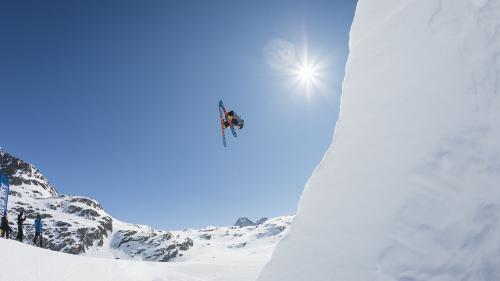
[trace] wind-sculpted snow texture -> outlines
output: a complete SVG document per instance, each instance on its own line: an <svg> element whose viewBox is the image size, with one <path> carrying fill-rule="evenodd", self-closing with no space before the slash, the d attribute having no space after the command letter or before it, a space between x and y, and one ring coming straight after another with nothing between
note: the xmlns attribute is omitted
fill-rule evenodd
<svg viewBox="0 0 500 281"><path fill-rule="evenodd" d="M354 281L458 281L483 281L500 280L500 0L359 0L350 35L350 53L344 79L340 118L337 123L333 143L305 187L293 225L287 237L280 242L258 280L317 281L331 280Z"/></svg>
<svg viewBox="0 0 500 281"><path fill-rule="evenodd" d="M155 230L148 226L125 223L112 218L97 201L85 197L60 195L44 176L32 165L7 153L0 149L0 171L10 177L9 213L10 223L15 235L17 234L16 217L22 209L28 217L24 227L25 243L31 244L34 233L33 221L37 214L41 214L44 224L43 248L69 253L112 258L167 262L168 261L220 261L228 260L261 264L268 259L276 243L285 235L292 218L291 216L278 217L268 220L262 219L248 226L216 227L208 227L200 230L190 229L175 231Z"/></svg>

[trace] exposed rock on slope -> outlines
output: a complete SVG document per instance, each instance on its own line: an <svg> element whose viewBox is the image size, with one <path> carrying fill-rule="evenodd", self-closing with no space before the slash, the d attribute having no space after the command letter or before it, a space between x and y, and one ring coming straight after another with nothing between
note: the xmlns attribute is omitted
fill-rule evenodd
<svg viewBox="0 0 500 281"><path fill-rule="evenodd" d="M41 214L44 224L44 247L54 250L74 254L96 255L124 259L133 259L164 262L173 260L200 259L209 259L233 256L235 251L257 253L269 256L274 245L286 232L292 217L278 217L268 221L261 219L257 225L249 220L238 227L210 227L200 230L168 231L156 230L144 225L127 224L112 218L97 201L85 197L61 195L35 167L7 153L0 149L0 172L8 176L10 181L9 214L11 227L16 231L15 219L22 209L27 215L25 226L26 243L31 243L34 231L33 221L37 214Z"/></svg>
<svg viewBox="0 0 500 281"><path fill-rule="evenodd" d="M26 240L30 241L33 237L34 229L32 223L37 214L41 214L44 224L44 246L50 249L75 254L81 254L88 248L94 246L103 246L105 238L112 233L112 219L95 200L83 197L60 195L44 176L32 165L12 156L0 149L0 171L9 177L10 183L9 206L9 215L11 227L16 231L15 219L21 210L25 211L27 218L25 228Z"/></svg>

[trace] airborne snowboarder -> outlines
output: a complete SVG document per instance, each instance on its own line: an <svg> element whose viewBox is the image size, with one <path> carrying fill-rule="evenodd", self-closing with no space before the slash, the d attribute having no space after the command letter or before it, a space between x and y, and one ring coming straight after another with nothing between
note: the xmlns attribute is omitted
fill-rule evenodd
<svg viewBox="0 0 500 281"><path fill-rule="evenodd" d="M226 117L227 121L224 122L224 123L225 128L227 128L231 126L231 125L236 126L240 129L242 129L244 126L244 120L232 110L228 112Z"/></svg>
<svg viewBox="0 0 500 281"><path fill-rule="evenodd" d="M219 114L221 125L221 130L223 141L223 145L226 147L225 129L230 128L232 133L234 137L238 137L236 131L234 127L237 126L239 130L243 129L244 125L244 120L237 113L232 110L228 112L226 110L222 101L221 99L219 102Z"/></svg>

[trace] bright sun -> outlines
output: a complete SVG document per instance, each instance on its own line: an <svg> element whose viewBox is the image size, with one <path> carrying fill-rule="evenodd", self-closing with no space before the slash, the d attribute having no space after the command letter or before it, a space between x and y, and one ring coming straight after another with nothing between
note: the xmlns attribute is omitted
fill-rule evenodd
<svg viewBox="0 0 500 281"><path fill-rule="evenodd" d="M312 93L321 88L321 73L319 65L314 63L310 61L305 58L297 63L292 73L292 77L293 83L300 91L309 96Z"/></svg>
<svg viewBox="0 0 500 281"><path fill-rule="evenodd" d="M327 86L328 78L331 74L329 71L331 58L323 56L318 56L310 54L306 42L299 48L296 49L294 44L287 42L284 43L280 41L276 46L274 46L267 56L268 61L271 66L279 70L286 78L291 93L303 95L309 98L317 94L327 94Z"/></svg>
<svg viewBox="0 0 500 281"><path fill-rule="evenodd" d="M313 66L309 64L305 64L305 65L300 66L297 73L302 83L307 84L313 83L318 74L317 71L314 66Z"/></svg>

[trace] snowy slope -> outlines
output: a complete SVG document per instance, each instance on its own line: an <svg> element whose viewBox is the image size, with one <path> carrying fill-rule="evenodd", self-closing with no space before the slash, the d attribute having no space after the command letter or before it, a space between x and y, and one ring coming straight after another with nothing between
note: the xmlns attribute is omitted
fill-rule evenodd
<svg viewBox="0 0 500 281"><path fill-rule="evenodd" d="M10 177L9 215L10 223L15 235L17 231L16 218L21 209L25 211L28 219L25 224L25 243L30 244L34 233L33 220L38 212L44 220L44 247L52 250L95 257L152 261L183 261L210 262L229 261L242 264L263 264L268 260L277 242L285 235L292 219L291 215L267 220L260 220L259 223L243 227L232 226L228 227L209 227L202 229L188 229L176 231L157 230L145 225L131 224L119 221L110 216L96 200L78 196L61 195L34 166L5 152L0 149L0 171Z"/></svg>
<svg viewBox="0 0 500 281"><path fill-rule="evenodd" d="M285 235L293 217L287 216L270 219L263 223L258 225L243 227L232 226L228 227L216 227L212 226L201 229L190 229L171 231L154 230L147 226L133 225L114 220L112 237L109 250L114 258L159 261L187 261L202 262L211 261L250 262L267 262L277 242Z"/></svg>
<svg viewBox="0 0 500 281"><path fill-rule="evenodd" d="M237 262L229 263L205 262L181 262L159 263L108 259L77 256L38 248L10 240L0 239L0 248L3 253L9 253L8 258L2 259L2 270L0 270L0 280L25 281L38 281L42 280L53 281L135 281L140 280L149 281L254 281L263 263L241 263Z"/></svg>
<svg viewBox="0 0 500 281"><path fill-rule="evenodd" d="M305 187L293 225L287 237L280 242L258 280L317 281L331 280L354 281L396 280L403 281L487 281L500 280L500 0L359 0L350 35L350 54L344 79L340 118L337 123L333 143Z"/></svg>

